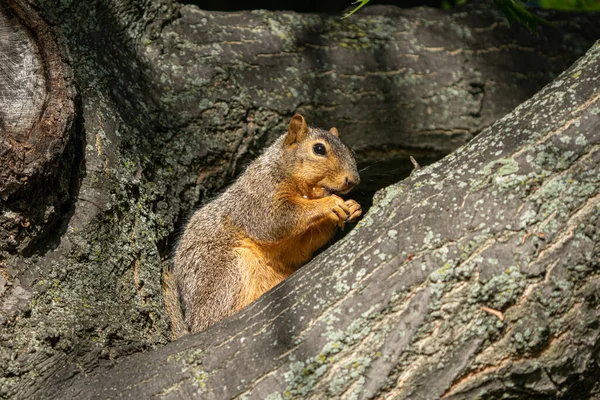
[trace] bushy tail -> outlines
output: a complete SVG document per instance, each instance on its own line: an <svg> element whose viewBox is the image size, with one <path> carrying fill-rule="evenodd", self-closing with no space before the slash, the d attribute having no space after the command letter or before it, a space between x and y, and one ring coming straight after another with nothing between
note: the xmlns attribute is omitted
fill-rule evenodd
<svg viewBox="0 0 600 400"><path fill-rule="evenodd" d="M166 311L169 316L171 323L171 328L172 340L176 340L189 333L187 326L184 320L183 314L176 284L172 272L169 270L165 270L162 275L162 283L164 295L165 307Z"/></svg>

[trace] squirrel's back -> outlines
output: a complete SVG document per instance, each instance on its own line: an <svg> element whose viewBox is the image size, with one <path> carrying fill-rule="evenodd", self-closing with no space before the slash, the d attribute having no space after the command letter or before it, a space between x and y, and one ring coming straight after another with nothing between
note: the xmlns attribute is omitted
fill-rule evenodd
<svg viewBox="0 0 600 400"><path fill-rule="evenodd" d="M179 242L175 255L173 273L183 304L187 325L194 331L200 331L229 315L239 308L239 299L243 280L242 271L236 263L237 256L234 251L243 235L244 221L248 219L256 222L265 221L259 214L268 213L268 209L262 206L264 202L257 198L275 190L274 176L267 174L269 154L268 150L252 163L239 179L213 200L196 211L189 220ZM254 187L260 187L261 191L257 192Z"/></svg>

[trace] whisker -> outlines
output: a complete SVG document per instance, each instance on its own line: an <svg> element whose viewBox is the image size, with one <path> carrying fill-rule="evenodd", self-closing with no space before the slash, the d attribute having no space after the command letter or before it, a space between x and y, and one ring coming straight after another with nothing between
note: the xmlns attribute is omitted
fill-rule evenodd
<svg viewBox="0 0 600 400"><path fill-rule="evenodd" d="M376 161L370 164L359 170L359 173L364 171L367 170L375 165L376 165L382 162L383 161L379 160L377 161Z"/></svg>
<svg viewBox="0 0 600 400"><path fill-rule="evenodd" d="M389 173L376 173L365 175L364 178L373 177L382 176L380 177L393 176L397 175L394 172L396 171L393 171Z"/></svg>
<svg viewBox="0 0 600 400"><path fill-rule="evenodd" d="M359 170L358 172L361 173L371 168L374 165L369 165Z"/></svg>

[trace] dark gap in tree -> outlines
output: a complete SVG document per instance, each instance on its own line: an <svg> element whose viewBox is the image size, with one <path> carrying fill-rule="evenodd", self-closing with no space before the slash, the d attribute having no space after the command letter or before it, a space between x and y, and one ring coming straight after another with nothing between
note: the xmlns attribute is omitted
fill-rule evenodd
<svg viewBox="0 0 600 400"><path fill-rule="evenodd" d="M349 196L359 202L365 212L372 206L375 193L381 189L385 188L406 178L410 175L414 168L408 157L396 157L378 161L362 161L359 157L358 164L358 168L360 172L361 182L353 191L349 193ZM439 160L444 156L432 151L431 155L413 155L421 167L425 166Z"/></svg>
<svg viewBox="0 0 600 400"><path fill-rule="evenodd" d="M180 3L196 5L202 9L216 11L235 11L259 9L263 9L275 11L284 10L308 13L341 13L345 10L356 5L352 5L353 0L329 0L325 1L319 0L290 1L272 0L257 0L243 1L239 0L229 1L207 0L184 0ZM394 5L404 8L420 6L441 7L442 0L370 0L369 5L381 4Z"/></svg>
<svg viewBox="0 0 600 400"><path fill-rule="evenodd" d="M365 161L361 161L359 154L358 164L361 180L360 184L345 197L355 199L361 205L364 216L373 204L374 195L378 191L402 180L407 178L415 168L408 157L396 157L383 160ZM351 231L358 222L347 224L344 230L338 229L333 239L316 253L319 254L324 251ZM432 151L432 155L420 156L414 155L420 166L423 167L441 159L444 156Z"/></svg>

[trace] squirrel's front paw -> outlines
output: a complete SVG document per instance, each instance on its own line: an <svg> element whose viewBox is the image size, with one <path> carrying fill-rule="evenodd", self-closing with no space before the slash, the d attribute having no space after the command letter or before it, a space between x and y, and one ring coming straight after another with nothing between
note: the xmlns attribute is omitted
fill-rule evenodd
<svg viewBox="0 0 600 400"><path fill-rule="evenodd" d="M344 203L348 208L348 216L347 221L349 222L353 222L357 220L362 214L362 210L360 204L358 203L354 200L348 200Z"/></svg>
<svg viewBox="0 0 600 400"><path fill-rule="evenodd" d="M333 213L332 215L338 226L343 228L344 225L349 215L349 208L346 203L343 199L336 195L332 195L328 197L332 203L331 210Z"/></svg>

